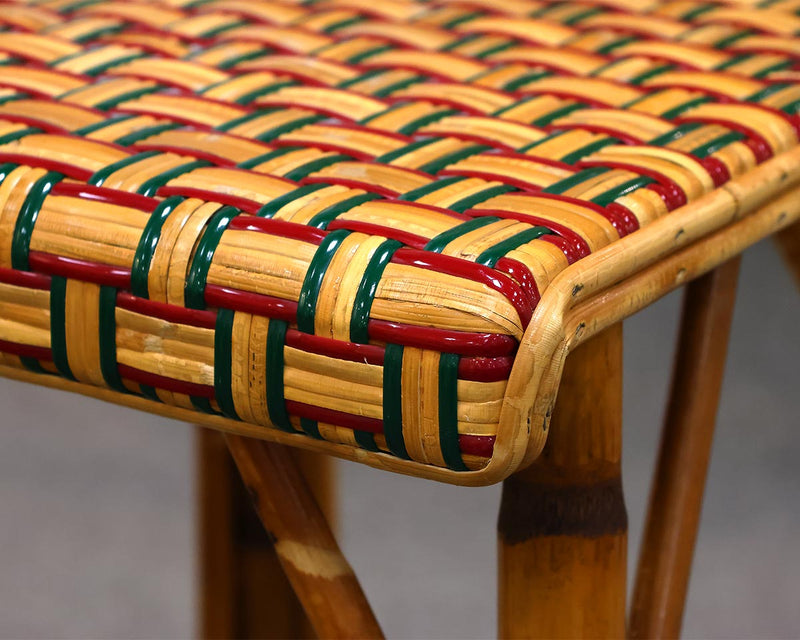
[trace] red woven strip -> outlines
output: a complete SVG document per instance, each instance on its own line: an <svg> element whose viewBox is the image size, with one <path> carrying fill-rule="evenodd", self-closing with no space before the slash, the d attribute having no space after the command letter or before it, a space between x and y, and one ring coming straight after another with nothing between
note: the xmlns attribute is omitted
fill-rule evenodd
<svg viewBox="0 0 800 640"><path fill-rule="evenodd" d="M482 436L463 434L459 434L458 438L459 442L459 446L463 454L473 455L487 458L492 457L496 438L495 436Z"/></svg>
<svg viewBox="0 0 800 640"><path fill-rule="evenodd" d="M21 357L26 357L33 358L37 360L48 361L52 361L52 351L48 348L22 344L0 340L0 352L2 352Z"/></svg>
<svg viewBox="0 0 800 640"><path fill-rule="evenodd" d="M327 231L333 231L339 229L345 229L370 235L382 236L388 239L396 240L409 247L422 250L427 244L429 239L412 233L375 224L353 220L335 219L327 225Z"/></svg>
<svg viewBox="0 0 800 640"><path fill-rule="evenodd" d="M525 300L525 295L518 284L508 277L497 272L489 267L442 254L408 248L402 248L397 250L392 258L392 263L418 267L449 275L465 278L485 285L499 292L510 301L515 308L520 318L523 328L527 327L532 315L532 310Z"/></svg>
<svg viewBox="0 0 800 640"><path fill-rule="evenodd" d="M0 267L0 282L26 288L49 291L51 280L49 276L39 273L15 270Z"/></svg>
<svg viewBox="0 0 800 640"><path fill-rule="evenodd" d="M197 397L210 398L214 397L214 387L209 385L204 385L177 380L145 371L125 365L119 363L118 368L120 376L137 383L163 390Z"/></svg>
<svg viewBox="0 0 800 640"><path fill-rule="evenodd" d="M256 214L263 204L258 202L232 194L223 193L204 189L179 186L173 186L167 185L160 187L157 191L157 195L164 198L175 195L204 200L232 206L250 214Z"/></svg>
<svg viewBox="0 0 800 640"><path fill-rule="evenodd" d="M302 241L318 245L327 235L326 231L316 228L276 219L251 216L238 216L229 223L227 230L238 230L255 231Z"/></svg>
<svg viewBox="0 0 800 640"><path fill-rule="evenodd" d="M131 192L112 189L105 187L81 183L61 181L55 184L50 191L50 195L75 197L87 200L92 200L106 202L110 204L138 209L144 212L152 213L159 203L158 199Z"/></svg>
<svg viewBox="0 0 800 640"><path fill-rule="evenodd" d="M372 339L393 344L410 344L420 348L446 352L450 352L468 356L503 356L510 355L516 351L517 342L512 336L490 333L474 333L455 331L426 327L411 326L383 320L369 320L369 332Z"/></svg>
<svg viewBox="0 0 800 640"><path fill-rule="evenodd" d="M215 329L217 314L212 311L196 310L150 300L138 297L128 292L120 291L117 295L116 307L143 315L158 318L166 321L200 328Z"/></svg>
<svg viewBox="0 0 800 640"><path fill-rule="evenodd" d="M360 431L379 434L383 432L383 422L380 420L366 417L309 405L293 401L286 400L286 408L289 413L296 416L321 422L345 427Z"/></svg>
<svg viewBox="0 0 800 640"><path fill-rule="evenodd" d="M70 258L31 250L29 254L29 263L33 269L47 274L76 279L97 284L121 288L130 288L130 270L119 267L90 262L74 258Z"/></svg>

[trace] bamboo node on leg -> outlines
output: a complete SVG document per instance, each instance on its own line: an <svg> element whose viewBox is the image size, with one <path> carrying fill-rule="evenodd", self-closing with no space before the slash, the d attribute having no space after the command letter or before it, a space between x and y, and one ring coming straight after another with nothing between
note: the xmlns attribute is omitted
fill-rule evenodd
<svg viewBox="0 0 800 640"><path fill-rule="evenodd" d="M534 537L564 535L593 538L622 533L627 530L627 516L620 477L613 478L590 485L533 485L513 475L506 482L502 498L497 530L503 542L510 545L519 544Z"/></svg>

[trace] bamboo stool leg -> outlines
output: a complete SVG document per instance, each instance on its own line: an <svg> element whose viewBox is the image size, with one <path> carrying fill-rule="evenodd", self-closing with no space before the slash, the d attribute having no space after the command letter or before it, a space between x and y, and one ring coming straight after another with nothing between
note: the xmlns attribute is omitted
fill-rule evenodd
<svg viewBox="0 0 800 640"><path fill-rule="evenodd" d="M599 638L624 637L625 625L627 519L621 485L622 327L618 323L575 350L567 359L547 443L541 457L529 467L504 482L498 525L499 537L499 633L501 638Z"/></svg>
<svg viewBox="0 0 800 640"><path fill-rule="evenodd" d="M784 229L777 233L774 237L780 251L786 263L793 275L797 286L800 287L800 223L797 223Z"/></svg>
<svg viewBox="0 0 800 640"><path fill-rule="evenodd" d="M352 569L343 556L299 468L287 448L260 440L227 434L225 439L257 512L274 545L279 560L318 637L323 638L382 638L381 630Z"/></svg>
<svg viewBox="0 0 800 640"><path fill-rule="evenodd" d="M632 603L629 634L633 638L675 638L679 636L701 508L725 363L740 262L739 256L691 283L686 288L670 398L662 434L661 446L650 498Z"/></svg>
<svg viewBox="0 0 800 640"><path fill-rule="evenodd" d="M272 544L258 519L221 434L211 429L198 428L197 433L198 485L199 590L200 602L199 636L203 638L314 638L311 626L281 567ZM335 509L333 462L329 457L300 451L293 453L328 521L332 521Z"/></svg>

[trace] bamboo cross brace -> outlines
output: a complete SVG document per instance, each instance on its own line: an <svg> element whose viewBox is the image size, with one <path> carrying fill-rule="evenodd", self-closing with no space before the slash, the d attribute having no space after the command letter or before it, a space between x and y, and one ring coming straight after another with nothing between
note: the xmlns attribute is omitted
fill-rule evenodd
<svg viewBox="0 0 800 640"><path fill-rule="evenodd" d="M352 569L342 554L302 474L288 451L278 445L228 433L225 440L253 501L256 510L274 544L278 558L317 635L322 638L382 638L382 632Z"/></svg>
<svg viewBox="0 0 800 640"><path fill-rule="evenodd" d="M686 290L667 413L662 430L660 450L652 486L630 613L629 634L630 638L670 638L679 637L700 515L726 358L741 257L737 257L691 283Z"/></svg>
<svg viewBox="0 0 800 640"><path fill-rule="evenodd" d="M784 229L775 236L775 240L778 247L783 256L785 262L793 276L797 286L800 287L800 222Z"/></svg>

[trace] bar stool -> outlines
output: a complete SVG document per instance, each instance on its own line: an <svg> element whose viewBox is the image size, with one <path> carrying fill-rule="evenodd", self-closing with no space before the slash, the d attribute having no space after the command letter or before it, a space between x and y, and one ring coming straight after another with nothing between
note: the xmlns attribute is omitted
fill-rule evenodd
<svg viewBox="0 0 800 640"><path fill-rule="evenodd" d="M498 521L500 637L624 637L673 637L679 633L712 438L741 252L773 234L800 283L800 133L796 3L596 2L454 0L158 1L35 0L3 4L0 46L0 374L200 424L203 635L210 637L262 636L380 637L380 628L331 531L333 483L326 454L400 473L467 486L504 482ZM620 479L622 321L682 285L685 298L672 385L630 614L626 624L627 519ZM255 532L245 493L249 494L268 536Z"/></svg>

